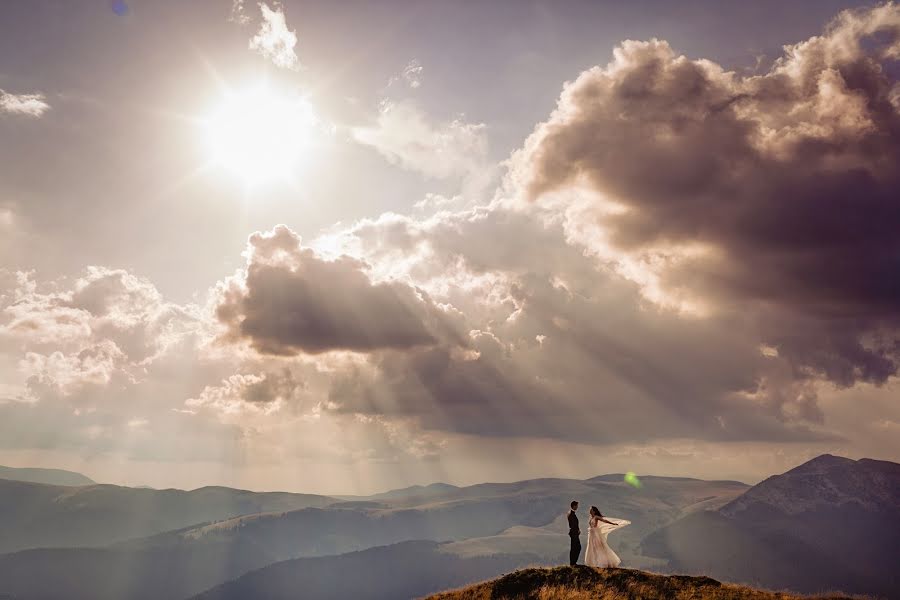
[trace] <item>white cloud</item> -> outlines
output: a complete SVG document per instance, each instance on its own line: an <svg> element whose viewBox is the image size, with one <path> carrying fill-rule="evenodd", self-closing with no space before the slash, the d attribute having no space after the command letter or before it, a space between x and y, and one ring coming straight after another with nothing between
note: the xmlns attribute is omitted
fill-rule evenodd
<svg viewBox="0 0 900 600"><path fill-rule="evenodd" d="M408 102L388 102L383 104L375 125L370 127L360 127L353 130L354 138L360 143L373 147L389 161L406 169L420 172L429 177L440 178L470 174L484 169L487 156L487 138L485 132L486 126L482 123L469 123L459 118L443 123L432 122L416 105Z"/></svg>
<svg viewBox="0 0 900 600"><path fill-rule="evenodd" d="M271 60L278 67L297 70L300 64L294 49L297 43L297 37L296 32L289 29L287 25L285 15L281 6L273 10L265 3L259 4L263 19L259 31L249 42L249 48L258 52ZM239 10L238 15L242 14Z"/></svg>
<svg viewBox="0 0 900 600"><path fill-rule="evenodd" d="M185 405L191 409L210 408L224 415L236 415L241 418L246 412L267 415L280 411L285 404L297 405L301 401L305 391L303 383L296 380L288 368L279 373L269 372L258 375L254 374L235 374L222 381L220 385L206 385L198 397L186 400Z"/></svg>
<svg viewBox="0 0 900 600"><path fill-rule="evenodd" d="M50 109L50 105L45 100L45 96L39 93L27 94L13 94L0 90L0 113L5 113L35 117L41 117L46 111Z"/></svg>
<svg viewBox="0 0 900 600"><path fill-rule="evenodd" d="M90 266L83 276L71 283L61 280L38 286L29 273L8 273L8 281L0 283L0 355L17 356L18 385L28 387L28 394L36 399L45 394L69 396L90 386L106 387L113 381L136 382L144 380L148 366L197 332L199 314L195 306L181 306L166 302L152 284L125 271ZM11 382L17 377L11 373L5 373Z"/></svg>
<svg viewBox="0 0 900 600"><path fill-rule="evenodd" d="M232 0L232 6L229 17L229 21L237 23L241 25L245 25L249 23L250 19L245 12L244 0Z"/></svg>
<svg viewBox="0 0 900 600"><path fill-rule="evenodd" d="M417 59L413 59L407 64L402 73L402 77L411 88L415 89L421 87L422 81L423 67Z"/></svg>
<svg viewBox="0 0 900 600"><path fill-rule="evenodd" d="M70 354L56 351L48 355L28 352L20 364L20 372L27 378L30 390L38 389L53 390L65 396L70 395L84 386L92 384L102 386L109 384L117 370L122 368L126 358L122 351L110 340L103 340L95 344Z"/></svg>

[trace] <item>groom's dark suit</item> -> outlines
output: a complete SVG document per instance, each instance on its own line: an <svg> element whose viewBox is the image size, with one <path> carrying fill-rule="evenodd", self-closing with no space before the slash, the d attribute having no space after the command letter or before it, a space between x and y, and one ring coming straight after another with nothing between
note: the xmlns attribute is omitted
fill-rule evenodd
<svg viewBox="0 0 900 600"><path fill-rule="evenodd" d="M570 510L568 514L569 534L571 543L570 546L570 565L575 565L577 562L582 549L580 541L580 531L578 518L574 510Z"/></svg>

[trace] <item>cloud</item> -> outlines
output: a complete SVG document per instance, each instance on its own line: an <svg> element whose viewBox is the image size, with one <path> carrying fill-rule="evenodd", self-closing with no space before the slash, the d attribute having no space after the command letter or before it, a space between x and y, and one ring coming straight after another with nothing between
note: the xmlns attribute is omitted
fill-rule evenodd
<svg viewBox="0 0 900 600"><path fill-rule="evenodd" d="M675 438L717 440L835 440L816 404L816 391L794 376L789 360L763 353L754 323L729 315L696 320L651 304L641 298L639 287L568 240L561 222L545 223L531 214L498 204L453 213L445 212L420 220L394 215L359 223L345 233L344 245L361 253L375 266L386 264L414 280L437 301L452 305L465 316L469 342L459 347L444 345L374 351L365 362L334 372L328 410L418 419L426 429L482 436L542 437L605 444Z"/></svg>
<svg viewBox="0 0 900 600"><path fill-rule="evenodd" d="M39 281L30 273L0 272L0 432L0 450L57 451L101 461L140 461L142 478L153 463L165 474L172 465L186 461L212 461L240 468L280 468L286 458L330 465L392 463L433 459L442 446L438 436L420 431L416 424L399 418L323 412L332 375L361 361L357 354L271 356L213 343L220 328L214 310L221 288L211 290L209 306L177 305L165 300L153 284L124 270L93 266L74 280ZM275 260L278 249L270 246L267 253L258 247L258 259ZM350 435L337 446L328 441Z"/></svg>
<svg viewBox="0 0 900 600"><path fill-rule="evenodd" d="M40 117L51 108L47 102L44 95L39 93L27 94L12 94L0 89L0 114L5 113L16 115L23 115L33 117Z"/></svg>
<svg viewBox="0 0 900 600"><path fill-rule="evenodd" d="M402 78L411 89L418 89L422 84L422 76L424 69L420 62L416 59L413 59L405 66L401 74Z"/></svg>
<svg viewBox="0 0 900 600"><path fill-rule="evenodd" d="M145 378L147 367L188 336L195 335L200 327L196 308L179 306L166 302L152 284L126 271L90 266L83 276L70 283L60 282L50 285L38 286L29 273L19 272L5 284L6 289L0 296L0 354L18 354L18 376L26 391L24 398L35 400L56 395L71 396L90 387L104 387L114 381L137 382Z"/></svg>
<svg viewBox="0 0 900 600"><path fill-rule="evenodd" d="M103 340L95 344L85 347L74 353L68 354L58 351L45 355L28 351L20 364L20 371L26 378L33 399L38 399L39 394L34 391L39 388L53 390L67 397L87 385L103 386L110 383L117 371L121 369L126 361L124 353L110 340Z"/></svg>
<svg viewBox="0 0 900 600"><path fill-rule="evenodd" d="M685 293L714 310L739 312L756 317L764 341L793 363L800 374L825 377L844 387L860 381L881 383L896 373L900 356L900 288L895 284L900 246L900 206L896 198L900 183L900 113L892 98L897 88L895 63L900 52L900 6L886 4L870 10L843 12L822 35L789 47L766 74L745 77L727 71L709 60L690 60L677 54L665 41L626 41L616 49L610 65L589 69L565 87L553 115L537 128L511 162L511 189L520 189L529 200L555 201L571 208L588 197L589 210L569 214L571 230L595 223L595 245L606 248L606 258L650 269L661 288Z"/></svg>
<svg viewBox="0 0 900 600"><path fill-rule="evenodd" d="M510 185L481 207L467 197L426 197L414 215L387 214L334 228L324 237L303 240L284 225L249 237L243 268L211 289L206 306L172 303L149 281L129 271L93 266L73 279L39 282L33 274L0 272L0 447L61 449L72 454L119 453L131 458L176 461L200 457L254 474L256 485L267 486L302 461L305 487L318 468L323 487L346 481L350 472L405 484L407 475L464 479L578 470L654 469L675 464L717 476L762 475L810 450L895 454L897 311L890 273L896 213L886 194L896 182L897 87L887 63L896 46L895 8L845 14L821 36L791 47L770 71L750 77L728 73L713 63L680 57L664 41L624 42L609 65L588 70L565 87L558 108L510 161ZM396 163L434 177L464 176L487 160L483 125L435 123L410 103L388 103L365 141ZM591 467L590 452L610 463ZM681 310L690 302L707 310Z"/></svg>
<svg viewBox="0 0 900 600"><path fill-rule="evenodd" d="M251 19L246 15L245 8L245 4L244 0L232 0L232 6L229 15L228 20L236 23L240 25L245 25L249 23Z"/></svg>
<svg viewBox="0 0 900 600"><path fill-rule="evenodd" d="M467 175L485 168L487 153L487 141L485 124L467 123L460 118L444 123L434 123L415 105L409 102L386 101L382 106L375 125L368 127L358 127L353 130L353 136L359 143L373 147L390 162L409 170L416 171L433 178L444 178Z"/></svg>
<svg viewBox="0 0 900 600"><path fill-rule="evenodd" d="M276 226L270 233L254 233L249 239L247 271L223 286L217 316L226 325L231 339L247 339L256 350L264 354L285 355L345 350L365 352L383 348L407 348L434 344L441 339L460 340L449 315L418 290L400 281L375 282L367 275L365 263L345 256L332 260L321 259L312 249L302 247L300 237L284 226Z"/></svg>
<svg viewBox="0 0 900 600"><path fill-rule="evenodd" d="M285 405L289 404L295 407L304 391L304 385L295 379L293 373L287 368L280 372L271 372L258 375L252 374L237 374L229 377L218 385L205 387L197 398L188 399L185 403L190 408L210 408L225 414L239 414L249 411L261 412L267 414L278 411Z"/></svg>
<svg viewBox="0 0 900 600"><path fill-rule="evenodd" d="M294 49L297 43L296 32L288 28L283 7L277 6L274 10L265 3L258 3L262 16L262 22L259 30L249 42L249 48L258 52L270 60L278 67L295 70L299 68L300 64ZM237 3L233 9L235 18L240 19L243 15L241 3Z"/></svg>
<svg viewBox="0 0 900 600"><path fill-rule="evenodd" d="M236 371L234 359L207 353L204 345L212 341L215 327L211 316L197 306L172 304L147 280L123 270L92 266L76 279L37 280L32 273L11 273L0 271L0 370L4 382L0 400L0 445L4 449L55 449L89 455L108 454L165 461L198 459L237 460L235 437L241 430L212 419L194 420L171 409L182 406L185 398L194 397L207 385ZM139 430L155 433L139 440L132 436ZM129 425L137 416L148 422L142 426ZM160 444L158 435L173 436L164 444Z"/></svg>

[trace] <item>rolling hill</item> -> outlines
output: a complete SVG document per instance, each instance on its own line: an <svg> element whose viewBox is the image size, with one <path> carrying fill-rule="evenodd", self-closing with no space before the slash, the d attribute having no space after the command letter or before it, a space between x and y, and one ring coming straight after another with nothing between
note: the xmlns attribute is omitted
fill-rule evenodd
<svg viewBox="0 0 900 600"><path fill-rule="evenodd" d="M48 532L70 544L76 539L118 539L102 548L45 548L0 555L0 593L14 593L22 599L43 590L39 598L93 599L122 598L125 590L149 590L158 597L182 598L282 560L326 557L325 563L340 555L417 540L452 541L439 548L444 563L466 565L466 574L473 568L481 579L501 572L479 570L505 556L528 556L527 562L515 565L556 563L567 547L566 526L560 521L572 496L637 519L642 523L616 541L623 557L636 548L643 531L660 523L668 523L700 506L725 504L747 488L742 483L652 478L638 491L620 481L548 479L455 488L440 486L424 497L413 487L411 498L392 493L378 501L369 499L337 502L330 498L255 493L216 488L191 492L143 490L105 486L68 489L69 495L49 486L26 487L38 500L27 514L36 527L27 528L24 521L15 523L14 533L48 536ZM147 520L161 512L168 522L195 519L199 522L152 535L127 539L127 533L160 525ZM284 511L285 506L306 501L324 505ZM253 512L228 518L216 516L229 511ZM55 532L50 526L55 520L70 529ZM36 525L42 511L50 517L49 524ZM9 509L0 508L1 517L14 521ZM458 580L429 591L465 582ZM128 528L127 515L137 520ZM13 494L20 502L26 494Z"/></svg>
<svg viewBox="0 0 900 600"><path fill-rule="evenodd" d="M320 600L393 600L418 597L435 591L476 581L536 562L534 557L522 554L472 558L463 558L442 552L440 543L424 541L413 541L333 557L299 559L277 563L251 573L195 596L192 600L245 600L249 598L264 598L268 600L293 600L300 596Z"/></svg>
<svg viewBox="0 0 900 600"><path fill-rule="evenodd" d="M637 554L641 540L649 533L701 507L723 505L748 488L745 484L684 479L649 478L641 490L636 490L620 481L536 480L506 484L492 484L455 489L426 499L395 498L391 501L371 502L362 501L337 503L328 507L247 515L133 541L121 547L140 549L192 545L198 553L205 544L260 547L275 560L338 554L412 540L454 541L453 549L461 556L484 556L518 551L535 555L546 561L559 561L567 546L565 515L567 505L573 497L601 505L611 515L626 515L635 524L617 533L617 551L634 566L659 564L658 560Z"/></svg>
<svg viewBox="0 0 900 600"><path fill-rule="evenodd" d="M236 598L255 589L263 597L285 597L299 589L318 589L324 597L386 598L429 593L501 574L517 567L563 563L567 547L565 512L570 499L600 506L606 514L628 518L633 524L614 533L611 542L628 567L711 575L723 580L810 592L832 589L863 593L893 593L897 587L890 561L898 549L898 464L824 456L752 487L738 482L643 476L640 490L623 483L621 475L605 475L586 480L548 479L459 487L443 485L416 487L353 499L207 488L192 491L135 489L106 486L62 487L0 480L0 522L19 544L36 544L42 539L64 540L58 546L92 543L95 547L36 548L0 555L0 592L23 600L145 598ZM833 549L854 549L851 558L833 553ZM385 575L400 569L408 578Z"/></svg>
<svg viewBox="0 0 900 600"><path fill-rule="evenodd" d="M221 487L207 487L191 491L142 489L108 485L95 485L67 487L0 479L0 552L10 552L29 548L97 546L183 527L194 524L246 514L297 509L312 506L326 506L335 500L325 496L283 493L260 493Z"/></svg>
<svg viewBox="0 0 900 600"><path fill-rule="evenodd" d="M197 594L205 600L239 598L296 598L299 590L307 598L382 598L386 599L409 598L491 577L518 567L537 563L535 557L523 554L465 558L441 551L441 544L429 541L412 541L340 555L297 559L274 563L257 546L225 547L206 547L201 554L186 547L138 551L124 551L116 549L66 549L32 550L0 556L0 599L5 594L18 600L136 600L183 599Z"/></svg>
<svg viewBox="0 0 900 600"><path fill-rule="evenodd" d="M60 548L28 550L0 556L0 599L6 595L17 600L157 600L162 598L174 600L187 597L232 578L237 574L269 564L270 560L253 547L240 548L206 546L201 554L181 547L139 551L122 550L114 548Z"/></svg>
<svg viewBox="0 0 900 600"><path fill-rule="evenodd" d="M824 454L783 474L768 478L718 510L693 513L650 534L642 544L644 553L665 559L669 570L706 574L726 580L813 593L829 589L841 589L849 592L900 597L900 575L895 567L900 552L900 464L867 459L856 461Z"/></svg>
<svg viewBox="0 0 900 600"><path fill-rule="evenodd" d="M59 469L35 468L20 468L0 466L0 479L21 481L61 486L79 486L96 484L95 482L81 473Z"/></svg>
<svg viewBox="0 0 900 600"><path fill-rule="evenodd" d="M392 500L422 501L426 499L453 493L461 488L449 484L441 483L434 483L427 485L416 485L387 491L364 497L354 496L341 497L348 500L358 500L362 498L369 501Z"/></svg>
<svg viewBox="0 0 900 600"><path fill-rule="evenodd" d="M508 552L511 547L536 555L546 562L565 562L567 547L565 512L571 499L578 499L582 504L582 519L586 519L587 508L592 504L597 504L606 515L628 518L633 524L616 532L617 551L627 565L642 568L655 568L664 563L657 558L641 554L640 540L660 527L695 511L720 507L737 497L749 488L746 484L730 481L706 481L688 478L644 477L641 489L637 490L624 483L622 475L607 475L583 481L555 479L533 480L509 484L485 484L463 488L446 497L433 499L431 506L459 502L458 498L478 498L480 493L489 498L518 498L538 506L550 499L541 519L529 522L521 520L500 531L482 533L456 542L452 547L463 556L471 556Z"/></svg>

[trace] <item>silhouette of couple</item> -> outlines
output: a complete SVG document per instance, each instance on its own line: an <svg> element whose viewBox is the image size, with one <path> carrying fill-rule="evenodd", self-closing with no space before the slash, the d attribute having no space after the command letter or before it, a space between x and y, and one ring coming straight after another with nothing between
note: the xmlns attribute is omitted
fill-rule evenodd
<svg viewBox="0 0 900 600"><path fill-rule="evenodd" d="M607 536L611 531L630 524L630 521L621 519L605 518L596 506L591 506L590 513L587 550L585 554L585 565L595 567L618 567L621 563L620 559L607 543ZM571 509L567 516L569 528L570 544L570 565L576 565L582 549L580 538L581 534L578 517L576 513L579 505L578 501L572 501L570 505Z"/></svg>

